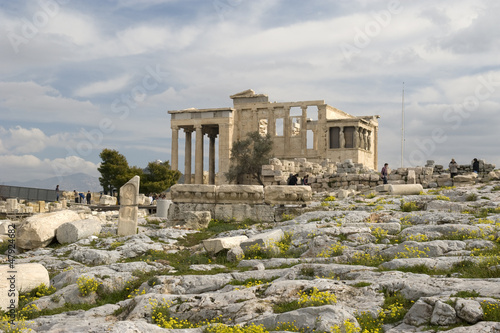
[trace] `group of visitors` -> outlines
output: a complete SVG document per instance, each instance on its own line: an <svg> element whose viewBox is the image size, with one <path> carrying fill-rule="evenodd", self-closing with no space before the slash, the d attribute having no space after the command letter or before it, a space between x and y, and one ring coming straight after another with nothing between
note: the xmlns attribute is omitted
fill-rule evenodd
<svg viewBox="0 0 500 333"><path fill-rule="evenodd" d="M89 205L90 205L92 196L90 190L88 191L86 195L85 194L81 192L77 192L75 189L73 192L74 193L74 197L75 203L85 203ZM58 185L56 188L56 191L58 191Z"/></svg>
<svg viewBox="0 0 500 333"><path fill-rule="evenodd" d="M454 160L456 159L452 158L450 163L449 164L449 170L451 178L454 178L457 174L458 176L458 163ZM384 166L381 171L381 177L383 181L383 184L387 184L388 182L389 167L388 163L385 163ZM472 162L472 169L474 173L478 174L479 172L479 162L477 158L474 158Z"/></svg>
<svg viewBox="0 0 500 333"><path fill-rule="evenodd" d="M449 164L449 169L451 178L454 178L458 173L458 165L456 161L452 158L451 162ZM477 158L474 158L472 162L472 169L474 173L479 174L479 162Z"/></svg>
<svg viewBox="0 0 500 333"><path fill-rule="evenodd" d="M288 179L287 181L287 185L299 185L299 175L297 174L290 174ZM302 179L300 183L302 185L310 185L308 179L308 175L305 175Z"/></svg>

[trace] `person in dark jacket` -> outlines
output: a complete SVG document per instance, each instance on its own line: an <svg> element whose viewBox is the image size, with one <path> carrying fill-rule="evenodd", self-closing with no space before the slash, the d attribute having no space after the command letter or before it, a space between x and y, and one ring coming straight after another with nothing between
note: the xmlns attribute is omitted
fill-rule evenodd
<svg viewBox="0 0 500 333"><path fill-rule="evenodd" d="M383 184L388 184L388 174L389 170L388 163L385 163L384 166L381 171L381 175L383 182Z"/></svg>
<svg viewBox="0 0 500 333"><path fill-rule="evenodd" d="M88 205L90 205L91 201L91 194L90 189L86 195L86 200Z"/></svg>
<svg viewBox="0 0 500 333"><path fill-rule="evenodd" d="M477 158L475 158L473 159L472 168L474 173L478 174L479 172L479 160L478 162Z"/></svg>

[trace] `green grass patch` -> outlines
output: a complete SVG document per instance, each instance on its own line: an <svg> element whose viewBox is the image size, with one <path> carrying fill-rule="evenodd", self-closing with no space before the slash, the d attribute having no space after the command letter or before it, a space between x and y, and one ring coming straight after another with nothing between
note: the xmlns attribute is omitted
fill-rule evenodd
<svg viewBox="0 0 500 333"><path fill-rule="evenodd" d="M200 244L203 240L211 238L220 233L234 230L245 229L249 228L252 225L259 224L262 222L250 219L246 219L241 222L236 222L233 220L228 221L222 220L212 219L206 229L203 229L198 232L194 233L187 234L185 237L178 240L178 245L189 247Z"/></svg>
<svg viewBox="0 0 500 333"><path fill-rule="evenodd" d="M400 205L401 211L406 212L418 211L421 210L421 207L415 202L414 201L406 202L403 200L402 199Z"/></svg>
<svg viewBox="0 0 500 333"><path fill-rule="evenodd" d="M452 295L449 296L451 297L468 298L480 297L480 293L474 290L471 291L467 290L465 291L460 291Z"/></svg>

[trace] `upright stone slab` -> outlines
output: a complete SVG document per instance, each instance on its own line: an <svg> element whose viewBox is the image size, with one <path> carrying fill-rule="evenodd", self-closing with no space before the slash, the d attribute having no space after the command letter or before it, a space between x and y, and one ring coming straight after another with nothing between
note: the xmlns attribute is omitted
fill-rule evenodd
<svg viewBox="0 0 500 333"><path fill-rule="evenodd" d="M407 180L407 184L416 184L416 175L415 170L408 170Z"/></svg>
<svg viewBox="0 0 500 333"><path fill-rule="evenodd" d="M124 236L133 235L137 233L138 212L138 205L137 198L139 193L140 177L136 175L124 185L120 189L120 205L119 214L118 229L117 234L120 236Z"/></svg>

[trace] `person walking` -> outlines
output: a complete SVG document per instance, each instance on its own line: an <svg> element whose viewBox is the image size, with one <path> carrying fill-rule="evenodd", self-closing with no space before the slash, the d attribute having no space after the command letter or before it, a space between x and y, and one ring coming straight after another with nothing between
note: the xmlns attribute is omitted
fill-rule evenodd
<svg viewBox="0 0 500 333"><path fill-rule="evenodd" d="M449 164L449 169L451 178L454 178L458 173L458 163L452 158L450 163Z"/></svg>
<svg viewBox="0 0 500 333"><path fill-rule="evenodd" d="M381 175L383 182L383 184L388 184L388 171L389 173L388 163L385 163L384 166L381 171Z"/></svg>
<svg viewBox="0 0 500 333"><path fill-rule="evenodd" d="M91 194L90 190L89 190L86 195L86 200L88 205L90 205L91 201Z"/></svg>
<svg viewBox="0 0 500 333"><path fill-rule="evenodd" d="M59 201L60 192L59 187L59 185L57 185L55 190L56 192L56 201Z"/></svg>

